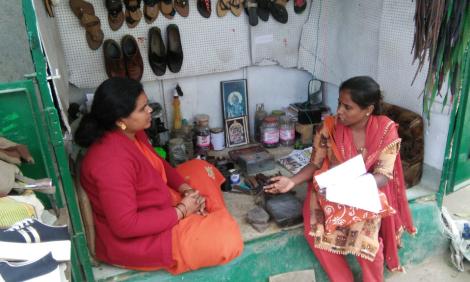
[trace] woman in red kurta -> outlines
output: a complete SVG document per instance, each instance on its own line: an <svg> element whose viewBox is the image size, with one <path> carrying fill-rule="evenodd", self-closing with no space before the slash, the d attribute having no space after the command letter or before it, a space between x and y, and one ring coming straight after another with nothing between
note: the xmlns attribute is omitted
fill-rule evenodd
<svg viewBox="0 0 470 282"><path fill-rule="evenodd" d="M355 255L362 270L363 282L382 281L384 260L390 270L401 270L397 250L401 233L404 229L411 233L415 233L406 196L399 153L400 143L395 123L385 116L379 116L381 99L379 86L372 78L362 76L349 79L341 84L336 117L327 117L317 131L314 138L311 162L292 178L284 177L273 177L273 184L267 186L268 191L274 193L285 193L303 181L310 181L308 193L304 205L304 222L306 239L331 281L336 282L353 282L353 276L344 255L349 254ZM378 188L386 197L388 203L393 209L383 218L378 214L366 213L346 206L327 202L323 191L320 190L313 176L360 154L363 158L367 170L374 178Z"/></svg>
<svg viewBox="0 0 470 282"><path fill-rule="evenodd" d="M129 79L111 78L102 83L96 91L90 114L83 117L75 136L76 143L84 147L89 147L82 163L80 181L87 193L92 205L96 234L96 258L107 263L123 267L141 270L165 269L174 274L209 266L224 264L241 254L243 247L243 241L237 224L226 209L220 189L220 184L225 180L218 170L207 162L195 160L186 163L175 169L155 153L148 141L144 129L150 127L151 117L147 98L140 83Z"/></svg>

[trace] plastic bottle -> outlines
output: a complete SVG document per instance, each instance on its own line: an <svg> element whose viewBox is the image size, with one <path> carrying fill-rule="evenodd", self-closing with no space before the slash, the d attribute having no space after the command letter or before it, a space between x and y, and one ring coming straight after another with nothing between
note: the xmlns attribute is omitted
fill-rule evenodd
<svg viewBox="0 0 470 282"><path fill-rule="evenodd" d="M173 96L173 100L172 104L173 108L173 129L177 130L181 129L182 125L182 116L180 106L180 102L179 97L177 92L175 91L174 95Z"/></svg>
<svg viewBox="0 0 470 282"><path fill-rule="evenodd" d="M209 149L210 147L210 137L209 120L209 116L205 114L200 114L196 116L196 131L195 129L196 135L196 153L201 155L205 155Z"/></svg>

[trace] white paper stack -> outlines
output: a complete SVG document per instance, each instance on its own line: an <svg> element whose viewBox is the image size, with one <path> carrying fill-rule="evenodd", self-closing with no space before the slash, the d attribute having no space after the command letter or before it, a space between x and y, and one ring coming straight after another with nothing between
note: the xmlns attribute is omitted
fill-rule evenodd
<svg viewBox="0 0 470 282"><path fill-rule="evenodd" d="M359 155L319 175L315 176L315 178L319 186L326 189L326 199L333 202L359 208L372 212L377 213L382 209L379 197L379 192L373 175L367 173L363 159L361 155Z"/></svg>

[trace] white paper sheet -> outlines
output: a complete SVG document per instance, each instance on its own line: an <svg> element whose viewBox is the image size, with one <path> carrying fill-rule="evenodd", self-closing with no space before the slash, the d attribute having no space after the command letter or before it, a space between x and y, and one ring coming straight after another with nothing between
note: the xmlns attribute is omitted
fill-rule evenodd
<svg viewBox="0 0 470 282"><path fill-rule="evenodd" d="M381 210L381 205L377 186L373 175L367 173L363 159L361 155L359 155L319 175L314 177L321 188L326 188L326 197L329 201L350 206L377 213Z"/></svg>

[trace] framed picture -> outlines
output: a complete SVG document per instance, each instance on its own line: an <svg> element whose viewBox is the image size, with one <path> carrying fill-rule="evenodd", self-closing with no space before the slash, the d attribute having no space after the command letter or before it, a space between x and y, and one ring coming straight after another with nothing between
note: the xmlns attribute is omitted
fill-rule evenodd
<svg viewBox="0 0 470 282"><path fill-rule="evenodd" d="M227 147L233 147L243 145L249 143L248 130L248 124L247 126L248 121L247 116L244 116L231 119L226 119L225 122L226 143Z"/></svg>
<svg viewBox="0 0 470 282"><path fill-rule="evenodd" d="M240 79L242 80L222 81L221 84L222 99L223 113L224 119L228 119L240 117L248 115L248 99L245 79Z"/></svg>

